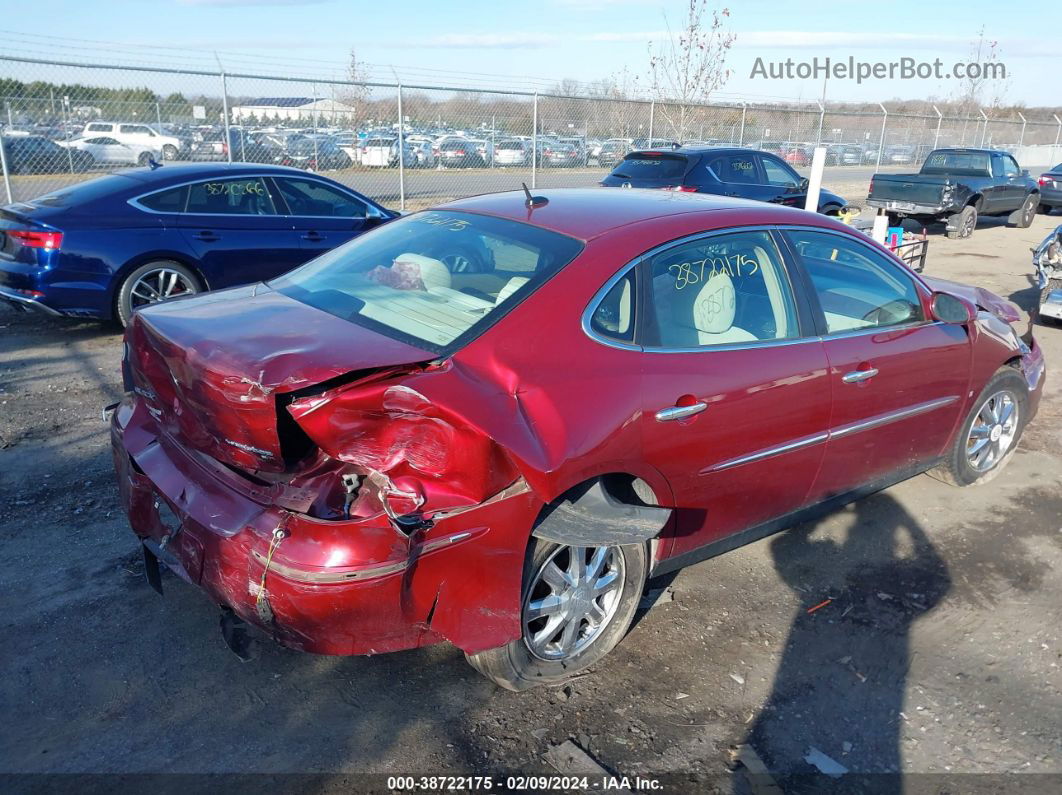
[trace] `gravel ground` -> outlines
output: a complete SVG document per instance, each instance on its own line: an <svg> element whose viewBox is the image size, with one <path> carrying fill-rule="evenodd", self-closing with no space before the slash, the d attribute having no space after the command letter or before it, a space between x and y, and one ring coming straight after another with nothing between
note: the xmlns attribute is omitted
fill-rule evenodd
<svg viewBox="0 0 1062 795"><path fill-rule="evenodd" d="M959 491L922 475L809 524L690 568L651 586L668 588L604 663L563 687L516 694L496 688L471 670L458 651L446 645L371 658L316 658L262 642L253 661L242 665L221 642L216 606L170 575L161 599L144 582L136 546L119 506L100 407L119 398L120 339L113 329L76 321L57 321L0 308L0 633L7 662L0 693L7 730L0 734L0 772L342 772L347 773L550 772L543 752L570 737L608 768L627 775L664 776L678 790L742 788L729 772L732 746L748 743L789 790L812 790L804 755L813 747L856 773L902 772L908 780L879 779L898 791L928 773L1052 773L1062 783L1062 466L1062 389L1050 363L1062 356L1062 328L1038 328L1050 369L1043 406L1007 470L987 486ZM927 272L980 284L1031 307L1029 250L1058 219L1039 217L1028 231L987 219L967 242L933 234ZM1006 788L1048 781L1031 775L997 780ZM976 778L950 784L952 791L971 791Z"/></svg>

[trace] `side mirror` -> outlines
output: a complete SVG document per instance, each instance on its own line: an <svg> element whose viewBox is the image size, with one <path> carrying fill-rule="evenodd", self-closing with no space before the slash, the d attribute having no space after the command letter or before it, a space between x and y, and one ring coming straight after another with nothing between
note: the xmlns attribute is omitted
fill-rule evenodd
<svg viewBox="0 0 1062 795"><path fill-rule="evenodd" d="M807 178L802 178L798 186L798 189L803 192L806 192L808 189L811 181Z"/></svg>
<svg viewBox="0 0 1062 795"><path fill-rule="evenodd" d="M964 325L974 321L977 316L977 310L975 306L962 298L943 292L937 292L932 295L931 310L934 319L942 323Z"/></svg>
<svg viewBox="0 0 1062 795"><path fill-rule="evenodd" d="M1021 174L1024 177L1029 177L1030 173L1028 169L1022 169Z"/></svg>

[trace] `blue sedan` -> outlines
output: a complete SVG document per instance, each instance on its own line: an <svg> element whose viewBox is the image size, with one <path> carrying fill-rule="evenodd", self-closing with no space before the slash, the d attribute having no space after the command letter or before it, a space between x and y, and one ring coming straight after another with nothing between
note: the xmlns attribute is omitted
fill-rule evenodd
<svg viewBox="0 0 1062 795"><path fill-rule="evenodd" d="M333 180L291 168L254 164L169 164L130 170L84 182L34 199L0 208L0 300L52 314L98 318L126 323L138 307L183 295L271 279L398 215Z"/></svg>

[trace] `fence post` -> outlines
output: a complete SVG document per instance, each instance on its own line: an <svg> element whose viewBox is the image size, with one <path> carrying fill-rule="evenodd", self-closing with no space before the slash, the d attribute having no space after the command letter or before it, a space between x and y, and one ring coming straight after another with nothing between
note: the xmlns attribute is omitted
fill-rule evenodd
<svg viewBox="0 0 1062 795"><path fill-rule="evenodd" d="M74 167L71 148L69 144L71 140L67 114L68 96L64 95L62 104L63 112L63 117L64 137L67 143L66 147L70 173L74 175Z"/></svg>
<svg viewBox="0 0 1062 795"><path fill-rule="evenodd" d="M318 110L316 104L318 99L315 81L312 85L312 98L313 102L312 117L313 132L314 164L314 169L318 172L322 170L319 162L318 139L318 126L317 122L318 116Z"/></svg>
<svg viewBox="0 0 1062 795"><path fill-rule="evenodd" d="M1062 135L1062 121L1057 114L1053 114L1053 118L1054 118L1058 126L1056 132L1056 136L1054 144L1054 149L1058 148L1060 139L1060 135ZM1056 154L1053 150L1052 155L1052 159L1055 159Z"/></svg>
<svg viewBox="0 0 1062 795"><path fill-rule="evenodd" d="M220 76L221 80L225 135L225 148L228 162L232 164L231 138L229 118L229 111L227 99L227 84L226 75L223 68L221 68Z"/></svg>
<svg viewBox="0 0 1062 795"><path fill-rule="evenodd" d="M1022 127L1018 144L1019 148L1023 145L1024 137L1026 126L1026 119L1022 113L1018 112L1018 114L1022 121Z"/></svg>
<svg viewBox="0 0 1062 795"><path fill-rule="evenodd" d="M738 145L743 147L744 140L744 136L746 119L747 103L743 102L742 103L741 125L740 129Z"/></svg>
<svg viewBox="0 0 1062 795"><path fill-rule="evenodd" d="M162 133L161 127L162 125L160 104L157 100L155 103L157 124L159 128L159 132Z"/></svg>
<svg viewBox="0 0 1062 795"><path fill-rule="evenodd" d="M493 170L495 163L496 128L496 115L492 113L491 132L491 159L490 166Z"/></svg>
<svg viewBox="0 0 1062 795"><path fill-rule="evenodd" d="M818 132L817 144L821 145L823 141L824 118L825 112L825 107L823 102L819 102L820 114Z"/></svg>
<svg viewBox="0 0 1062 795"><path fill-rule="evenodd" d="M3 137L4 128L0 125L0 170L2 170L3 178L7 199L7 203L11 204L13 200L6 157L5 144Z"/></svg>
<svg viewBox="0 0 1062 795"><path fill-rule="evenodd" d="M982 130L981 142L980 145L982 149L985 144L985 139L987 132L988 118L983 109L979 110L984 121L984 126Z"/></svg>
<svg viewBox="0 0 1062 795"><path fill-rule="evenodd" d="M932 106L934 110L937 114L938 119L934 138L934 149L938 148L941 125L942 119L942 115L938 108L934 105Z"/></svg>
<svg viewBox="0 0 1062 795"><path fill-rule="evenodd" d="M652 149L654 133L655 111L655 99L650 104L650 113L648 135L648 147Z"/></svg>
<svg viewBox="0 0 1062 795"><path fill-rule="evenodd" d="M399 151L398 155L399 175L399 197L400 211L405 211L405 175L404 170L405 148L403 104L403 97L402 84L398 80L397 110L398 116L398 147Z"/></svg>
<svg viewBox="0 0 1062 795"><path fill-rule="evenodd" d="M531 173L532 188L536 188L538 149L538 94L536 90L534 95L533 104L533 118L532 141L532 175Z"/></svg>
<svg viewBox="0 0 1062 795"><path fill-rule="evenodd" d="M887 110L882 103L878 103L883 113L883 117L881 129L877 159L876 164L876 169L880 171L881 162L884 146L885 136L888 114Z"/></svg>

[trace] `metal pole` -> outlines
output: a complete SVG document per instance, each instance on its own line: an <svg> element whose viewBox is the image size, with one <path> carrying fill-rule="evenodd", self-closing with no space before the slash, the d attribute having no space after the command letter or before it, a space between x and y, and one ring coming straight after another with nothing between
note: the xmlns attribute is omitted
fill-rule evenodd
<svg viewBox="0 0 1062 795"><path fill-rule="evenodd" d="M227 100L227 82L225 73L222 69L220 76L222 85L222 94L226 147L227 161L232 164L231 135L229 119L229 112Z"/></svg>
<svg viewBox="0 0 1062 795"><path fill-rule="evenodd" d="M317 131L317 102L318 100L316 87L316 83L312 83L313 100L312 117L313 128L314 164L315 171L320 171Z"/></svg>
<svg viewBox="0 0 1062 795"><path fill-rule="evenodd" d="M399 175L399 195L400 211L405 211L405 177L404 170L405 148L403 107L403 94L401 82L398 82L397 108L398 116L398 145L399 151L398 155Z"/></svg>
<svg viewBox="0 0 1062 795"><path fill-rule="evenodd" d="M1022 113L1018 112L1018 114L1022 121L1022 127L1018 145L1020 148L1023 144L1026 125L1026 119Z"/></svg>
<svg viewBox="0 0 1062 795"><path fill-rule="evenodd" d="M938 148L941 125L942 119L942 115L936 106L932 106L938 117L936 129L934 139L934 149Z"/></svg>
<svg viewBox="0 0 1062 795"><path fill-rule="evenodd" d="M3 178L7 199L7 203L11 204L13 200L6 157L6 145L3 138L3 128L0 126L0 169L2 169Z"/></svg>
<svg viewBox="0 0 1062 795"><path fill-rule="evenodd" d="M1054 118L1058 126L1056 132L1056 136L1054 144L1054 149L1058 149L1060 138L1062 135L1062 121L1057 114L1053 114L1053 118ZM1055 154L1053 151L1053 155L1052 159L1055 159Z"/></svg>
<svg viewBox="0 0 1062 795"><path fill-rule="evenodd" d="M738 144L742 146L744 142L744 137L746 118L747 107L747 103L743 102L742 103L741 125Z"/></svg>
<svg viewBox="0 0 1062 795"><path fill-rule="evenodd" d="M878 103L883 113L883 117L876 164L876 169L880 170L885 138L885 134L888 114L887 110L882 103Z"/></svg>
<svg viewBox="0 0 1062 795"><path fill-rule="evenodd" d="M979 112L980 112L982 117L984 121L984 126L982 131L981 144L982 149L985 144L985 139L987 132L988 118L982 108Z"/></svg>
<svg viewBox="0 0 1062 795"><path fill-rule="evenodd" d="M161 126L162 126L160 105L157 100L155 103L156 108L156 112L157 124L159 128L159 132L162 133Z"/></svg>
<svg viewBox="0 0 1062 795"><path fill-rule="evenodd" d="M491 132L491 160L490 167L493 168L495 160L495 149L496 127L496 116L492 113Z"/></svg>
<svg viewBox="0 0 1062 795"><path fill-rule="evenodd" d="M648 136L648 141L647 146L651 148L653 145L654 130L655 114L655 100L652 100L650 106L650 112Z"/></svg>
<svg viewBox="0 0 1062 795"><path fill-rule="evenodd" d="M67 145L66 147L68 159L68 163L71 174L74 174L74 168L71 149L69 145L70 139L70 131L66 113L67 97L64 96L63 109L63 122L65 138Z"/></svg>
<svg viewBox="0 0 1062 795"><path fill-rule="evenodd" d="M824 103L819 102L820 111L820 115L818 133L817 144L822 144L825 109Z"/></svg>
<svg viewBox="0 0 1062 795"><path fill-rule="evenodd" d="M532 142L532 175L531 173L532 188L536 187L537 172L538 150L538 94L536 90L534 95L533 104L533 119Z"/></svg>

